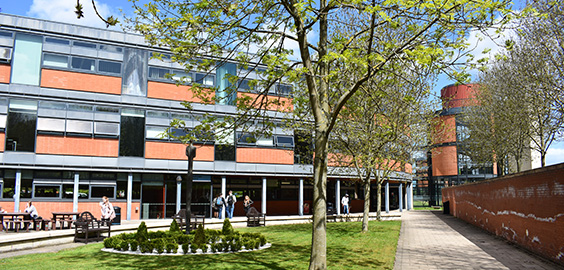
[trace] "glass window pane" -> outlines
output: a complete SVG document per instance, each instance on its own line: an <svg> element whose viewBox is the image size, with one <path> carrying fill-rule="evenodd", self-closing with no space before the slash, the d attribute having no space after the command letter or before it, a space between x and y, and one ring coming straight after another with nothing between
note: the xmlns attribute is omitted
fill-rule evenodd
<svg viewBox="0 0 564 270"><path fill-rule="evenodd" d="M171 73L170 72L168 69L152 67L149 67L149 78L156 79L166 79L165 76L167 73Z"/></svg>
<svg viewBox="0 0 564 270"><path fill-rule="evenodd" d="M79 198L89 199L89 194L90 193L89 189L89 185L86 185L82 184L80 185L79 186Z"/></svg>
<svg viewBox="0 0 564 270"><path fill-rule="evenodd" d="M111 113L119 113L119 108L114 107L100 106L96 106L96 112Z"/></svg>
<svg viewBox="0 0 564 270"><path fill-rule="evenodd" d="M97 47L97 45L93 43L90 43L78 41L73 41L73 46L81 47L86 48L96 49Z"/></svg>
<svg viewBox="0 0 564 270"><path fill-rule="evenodd" d="M214 160L231 161L235 161L235 146L231 145L215 145L214 158Z"/></svg>
<svg viewBox="0 0 564 270"><path fill-rule="evenodd" d="M11 99L10 102L9 107L9 111L12 112L21 112L36 113L37 109L37 101L31 100Z"/></svg>
<svg viewBox="0 0 564 270"><path fill-rule="evenodd" d="M13 38L12 37L12 32L0 31L0 36L5 37Z"/></svg>
<svg viewBox="0 0 564 270"><path fill-rule="evenodd" d="M70 41L65 39L54 38L46 37L45 40L46 43L50 43L62 45L70 45Z"/></svg>
<svg viewBox="0 0 564 270"><path fill-rule="evenodd" d="M71 68L83 70L95 71L95 60L86 58L78 57L74 57L73 55L71 63Z"/></svg>
<svg viewBox="0 0 564 270"><path fill-rule="evenodd" d="M116 137L119 133L119 124L115 123L96 122L94 126L94 127L95 134L108 135L116 135Z"/></svg>
<svg viewBox="0 0 564 270"><path fill-rule="evenodd" d="M293 147L294 145L294 138L290 136L276 136L277 146L280 147Z"/></svg>
<svg viewBox="0 0 564 270"><path fill-rule="evenodd" d="M72 184L63 184L63 189L62 198L68 199L72 199L73 198L74 190L74 185Z"/></svg>
<svg viewBox="0 0 564 270"><path fill-rule="evenodd" d="M146 138L151 139L167 140L168 138L164 132L166 131L166 127L154 127L148 126L146 132Z"/></svg>
<svg viewBox="0 0 564 270"><path fill-rule="evenodd" d="M279 84L278 86L277 84L277 94L281 95L282 96L288 96L290 95L292 90L292 86L290 85L283 84Z"/></svg>
<svg viewBox="0 0 564 270"><path fill-rule="evenodd" d="M69 104L68 107L69 110L76 111L92 112L93 108L94 107L90 105L80 104Z"/></svg>
<svg viewBox="0 0 564 270"><path fill-rule="evenodd" d="M182 72L184 71L173 70L174 75L172 75L172 77L175 81L179 81L179 82L188 84L192 82L192 74L190 73Z"/></svg>
<svg viewBox="0 0 564 270"><path fill-rule="evenodd" d="M168 112L156 111L147 111L147 115L148 117L161 118L169 118L170 116Z"/></svg>
<svg viewBox="0 0 564 270"><path fill-rule="evenodd" d="M260 146L274 146L274 144L273 137L271 136L269 137L259 137L257 140L256 144Z"/></svg>
<svg viewBox="0 0 564 270"><path fill-rule="evenodd" d="M214 86L215 84L215 75L200 73L196 73L195 83L201 84L205 86Z"/></svg>
<svg viewBox="0 0 564 270"><path fill-rule="evenodd" d="M144 156L145 134L145 121L144 117L125 116L122 111L120 130L120 141L119 156L125 156L142 157Z"/></svg>
<svg viewBox="0 0 564 270"><path fill-rule="evenodd" d="M146 96L147 92L147 61L148 63L147 55L147 51L139 49L125 48L124 51L124 65L122 77L122 94L140 96Z"/></svg>
<svg viewBox="0 0 564 270"><path fill-rule="evenodd" d="M44 54L43 65L46 66L51 67L68 68L68 56L57 55L53 54Z"/></svg>
<svg viewBox="0 0 564 270"><path fill-rule="evenodd" d="M22 179L21 182L20 198L32 198L32 180L30 179ZM23 177L23 172L22 175Z"/></svg>
<svg viewBox="0 0 564 270"><path fill-rule="evenodd" d="M12 62L11 82L15 83L38 86L40 80L41 58L43 37L39 36L17 33L16 35L14 52Z"/></svg>
<svg viewBox="0 0 564 270"><path fill-rule="evenodd" d="M99 60L98 67L98 71L103 72L105 72L117 74L121 74L121 63L117 62L114 62Z"/></svg>
<svg viewBox="0 0 564 270"><path fill-rule="evenodd" d="M5 199L13 199L14 194L15 190L15 179L8 179L4 178L4 180L2 192L2 197Z"/></svg>
<svg viewBox="0 0 564 270"><path fill-rule="evenodd" d="M126 199L127 197L127 181L117 181L116 199Z"/></svg>
<svg viewBox="0 0 564 270"><path fill-rule="evenodd" d="M40 101L39 106L39 107L44 108L62 110L66 110L67 105L65 103L59 102L44 101Z"/></svg>
<svg viewBox="0 0 564 270"><path fill-rule="evenodd" d="M69 133L77 133L92 134L92 122L90 121L72 120L68 119L66 123L66 132Z"/></svg>
<svg viewBox="0 0 564 270"><path fill-rule="evenodd" d="M114 198L114 191L115 187L111 186L91 186L91 198L102 198L100 197L106 196L109 198Z"/></svg>
<svg viewBox="0 0 564 270"><path fill-rule="evenodd" d="M107 52L122 53L124 48L115 46L110 45L106 45L103 44L99 45L100 50L109 51Z"/></svg>
<svg viewBox="0 0 564 270"><path fill-rule="evenodd" d="M34 191L34 197L49 198L59 198L60 194L60 187L59 185L47 186L40 185L36 185Z"/></svg>
<svg viewBox="0 0 564 270"><path fill-rule="evenodd" d="M36 114L29 113L9 112L8 117L6 132L6 141L5 150L10 151L17 151L34 152L35 144L35 135L37 118Z"/></svg>
<svg viewBox="0 0 564 270"><path fill-rule="evenodd" d="M238 144L247 145L254 145L257 143L257 139L252 135L248 133L241 133L243 134L238 134L238 138L237 142Z"/></svg>
<svg viewBox="0 0 564 270"><path fill-rule="evenodd" d="M37 130L44 131L64 132L65 130L65 119L44 118L38 118L37 121Z"/></svg>

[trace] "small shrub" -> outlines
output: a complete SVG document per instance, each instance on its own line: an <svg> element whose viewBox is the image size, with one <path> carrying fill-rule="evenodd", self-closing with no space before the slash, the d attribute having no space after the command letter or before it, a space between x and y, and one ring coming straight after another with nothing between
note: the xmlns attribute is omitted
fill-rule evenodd
<svg viewBox="0 0 564 270"><path fill-rule="evenodd" d="M160 254L164 252L165 248L165 243L164 239L160 238L158 238L151 241L153 244L154 249L156 250L158 254Z"/></svg>
<svg viewBox="0 0 564 270"><path fill-rule="evenodd" d="M178 252L178 244L175 242L167 242L166 245L166 250L168 253L172 253L174 254Z"/></svg>
<svg viewBox="0 0 564 270"><path fill-rule="evenodd" d="M139 244L135 239L130 239L128 240L129 246L131 251L137 251Z"/></svg>
<svg viewBox="0 0 564 270"><path fill-rule="evenodd" d="M264 235L260 235L259 238L260 242L260 246L263 246L267 243L266 238Z"/></svg>
<svg viewBox="0 0 564 270"><path fill-rule="evenodd" d="M174 218L170 226L169 230L171 233L180 232L181 232L181 231L178 224Z"/></svg>
<svg viewBox="0 0 564 270"><path fill-rule="evenodd" d="M228 218L226 218L223 223L222 232L223 235L229 235L233 234L233 228Z"/></svg>
<svg viewBox="0 0 564 270"><path fill-rule="evenodd" d="M192 253L196 253L198 248L199 247L195 244L191 244L193 245L190 245L190 250Z"/></svg>
<svg viewBox="0 0 564 270"><path fill-rule="evenodd" d="M152 253L153 249L152 243L147 240L144 240L146 241L140 243L139 246L141 252L144 253Z"/></svg>
<svg viewBox="0 0 564 270"><path fill-rule="evenodd" d="M114 239L116 238L111 237L109 238L104 239L103 243L105 248L114 248Z"/></svg>
<svg viewBox="0 0 564 270"><path fill-rule="evenodd" d="M119 249L122 251L128 251L129 249L129 242L126 240L120 240L119 245Z"/></svg>
<svg viewBox="0 0 564 270"><path fill-rule="evenodd" d="M194 236L193 244L197 245L201 245L206 243L206 239L205 232L201 223L198 227Z"/></svg>
<svg viewBox="0 0 564 270"><path fill-rule="evenodd" d="M189 254L190 248L189 250L190 244L191 243L185 242L187 243L183 243L182 246L182 247L184 254Z"/></svg>
<svg viewBox="0 0 564 270"><path fill-rule="evenodd" d="M137 235L137 241L140 243L144 243L148 238L147 226L146 225L144 221L138 226L136 237Z"/></svg>

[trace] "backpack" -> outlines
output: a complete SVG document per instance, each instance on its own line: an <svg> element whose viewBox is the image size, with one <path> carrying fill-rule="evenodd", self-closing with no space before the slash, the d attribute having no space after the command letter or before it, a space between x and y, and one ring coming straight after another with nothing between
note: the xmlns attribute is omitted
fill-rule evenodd
<svg viewBox="0 0 564 270"><path fill-rule="evenodd" d="M231 196L228 196L227 202L229 206L230 204L230 206L233 205L234 201L233 203L233 195L229 195Z"/></svg>

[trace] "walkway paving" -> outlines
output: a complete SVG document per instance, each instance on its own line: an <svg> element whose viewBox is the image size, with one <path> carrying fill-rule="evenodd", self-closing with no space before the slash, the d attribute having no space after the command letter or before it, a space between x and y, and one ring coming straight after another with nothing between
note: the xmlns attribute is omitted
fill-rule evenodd
<svg viewBox="0 0 564 270"><path fill-rule="evenodd" d="M524 250L508 243L476 227L449 215L445 215L438 211L410 211L402 213L402 225L398 244L394 269L400 270L423 269L564 269L560 266L531 254Z"/></svg>

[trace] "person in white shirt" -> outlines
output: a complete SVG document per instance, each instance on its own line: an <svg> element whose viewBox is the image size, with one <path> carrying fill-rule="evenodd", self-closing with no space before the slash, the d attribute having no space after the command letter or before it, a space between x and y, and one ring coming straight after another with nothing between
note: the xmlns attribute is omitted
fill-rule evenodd
<svg viewBox="0 0 564 270"><path fill-rule="evenodd" d="M345 194L345 197L344 195L341 201L341 203L343 207L343 213L345 214L349 214L349 195L347 194Z"/></svg>

